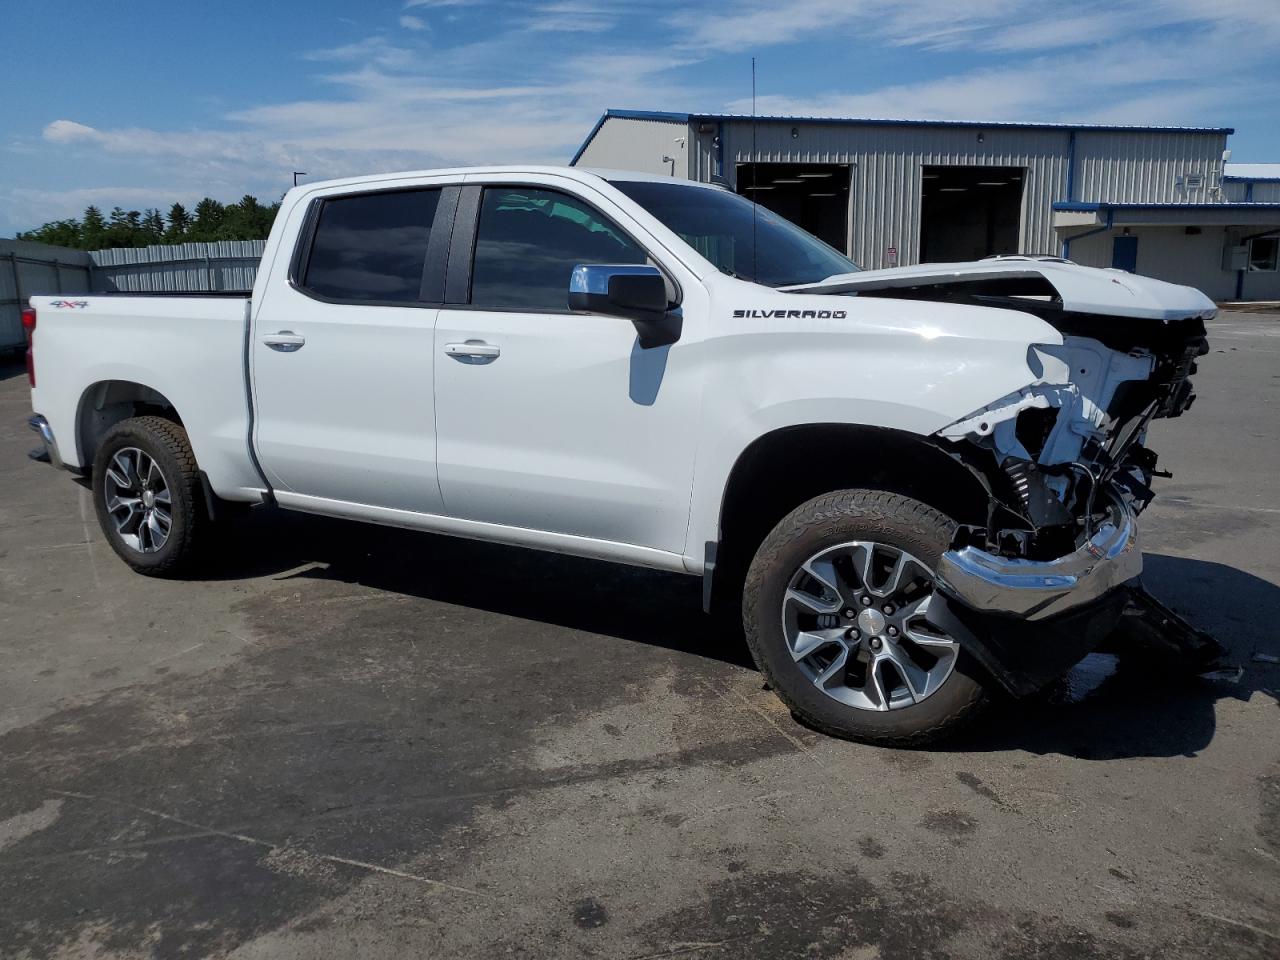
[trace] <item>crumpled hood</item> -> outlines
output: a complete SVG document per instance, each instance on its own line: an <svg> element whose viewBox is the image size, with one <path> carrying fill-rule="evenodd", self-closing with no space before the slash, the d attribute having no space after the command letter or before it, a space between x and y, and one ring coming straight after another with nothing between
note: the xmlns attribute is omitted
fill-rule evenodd
<svg viewBox="0 0 1280 960"><path fill-rule="evenodd" d="M1209 319L1216 313L1215 303L1197 289L1111 269L1092 268L1053 258L1003 257L965 263L924 264L838 275L815 284L786 288L789 292L851 294L865 292L979 285L989 282L999 284L1001 297L1026 297L1030 303L1056 294L1063 311L1158 320L1167 322L1194 317ZM1019 286L1017 280L1029 281Z"/></svg>

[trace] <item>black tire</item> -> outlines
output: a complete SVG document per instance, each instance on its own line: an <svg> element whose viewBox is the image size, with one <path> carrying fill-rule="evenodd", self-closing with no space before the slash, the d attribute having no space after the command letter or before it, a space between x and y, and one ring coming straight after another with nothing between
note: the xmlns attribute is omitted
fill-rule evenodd
<svg viewBox="0 0 1280 960"><path fill-rule="evenodd" d="M754 660L780 699L806 724L833 736L883 745L921 746L950 734L979 714L990 700L984 685L989 681L962 647L953 670L936 692L911 705L883 712L849 706L819 690L791 656L780 613L788 585L803 563L823 549L852 541L874 541L905 551L935 570L950 541L957 523L930 506L904 496L881 491L853 489L830 492L806 502L782 519L760 545L747 573L742 606L745 635Z"/></svg>
<svg viewBox="0 0 1280 960"><path fill-rule="evenodd" d="M184 427L156 415L126 419L112 427L103 439L94 458L93 491L95 510L104 536L121 559L137 572L148 576L165 577L176 576L191 569L199 559L209 524L207 508L195 458ZM137 448L153 459L164 476L170 495L170 526L167 538L161 547L153 552L143 552L128 544L107 510L105 490L107 470L115 454L125 448Z"/></svg>

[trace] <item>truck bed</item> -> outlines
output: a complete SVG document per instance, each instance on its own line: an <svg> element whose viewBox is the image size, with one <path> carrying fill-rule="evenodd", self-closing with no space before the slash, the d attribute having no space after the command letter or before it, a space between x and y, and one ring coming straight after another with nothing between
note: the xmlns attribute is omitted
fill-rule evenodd
<svg viewBox="0 0 1280 960"><path fill-rule="evenodd" d="M143 384L162 395L182 416L198 460L215 489L222 491L261 488L248 451L249 412L245 359L249 298L244 295L99 294L31 298L38 315L33 341L36 382L32 392L33 411L47 418L65 463L77 467L90 467L91 449L85 438L93 429L94 411L109 406L136 384Z"/></svg>

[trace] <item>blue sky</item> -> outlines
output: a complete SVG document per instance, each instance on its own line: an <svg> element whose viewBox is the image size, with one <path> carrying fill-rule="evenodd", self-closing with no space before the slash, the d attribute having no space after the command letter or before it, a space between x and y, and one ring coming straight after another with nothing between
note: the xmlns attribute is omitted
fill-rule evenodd
<svg viewBox="0 0 1280 960"><path fill-rule="evenodd" d="M6 55L0 59L0 236L82 211L87 203L136 209L211 196L227 201L249 192L273 200L289 186L294 169L323 177L474 162L565 162L605 107L746 113L750 105L750 56L758 57L760 111L813 115L1067 121L1234 126L1233 161L1280 161L1280 0L1076 0L799 0L702 4L653 0L643 4L605 0L440 0L145 2L118 3L0 0Z"/></svg>

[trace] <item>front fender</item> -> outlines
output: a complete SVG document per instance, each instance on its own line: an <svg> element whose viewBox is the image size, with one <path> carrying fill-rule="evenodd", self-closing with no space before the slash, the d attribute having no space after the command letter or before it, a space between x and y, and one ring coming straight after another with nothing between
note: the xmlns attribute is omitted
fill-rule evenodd
<svg viewBox="0 0 1280 960"><path fill-rule="evenodd" d="M727 484L738 457L758 438L782 428L831 423L888 428L927 437L982 406L1038 380L1027 360L1032 344L1060 344L1061 334L1036 317L1007 310L880 299L774 294L768 301L784 304L789 312L830 313L834 301L840 305L845 317L751 316L727 319L707 351L708 375L704 405L704 431L696 468L686 553L689 571L701 572L704 544L718 540L720 510Z"/></svg>

